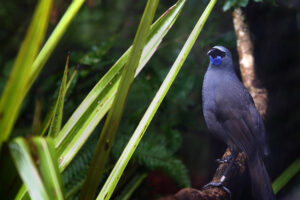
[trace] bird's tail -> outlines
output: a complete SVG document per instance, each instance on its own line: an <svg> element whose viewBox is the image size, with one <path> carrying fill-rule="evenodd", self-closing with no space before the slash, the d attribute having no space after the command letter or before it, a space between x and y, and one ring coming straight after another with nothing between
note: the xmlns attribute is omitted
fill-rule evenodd
<svg viewBox="0 0 300 200"><path fill-rule="evenodd" d="M257 154L252 158L248 160L248 163L249 169L252 185L252 189L255 199L260 200L275 200L275 195L274 195L270 179L269 177L263 161L261 157Z"/></svg>

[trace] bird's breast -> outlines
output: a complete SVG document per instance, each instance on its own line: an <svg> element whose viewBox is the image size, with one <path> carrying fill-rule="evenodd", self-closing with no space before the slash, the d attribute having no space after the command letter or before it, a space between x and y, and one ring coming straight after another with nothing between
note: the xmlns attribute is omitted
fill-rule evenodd
<svg viewBox="0 0 300 200"><path fill-rule="evenodd" d="M202 98L204 106L204 107L211 106L215 106L218 94L220 91L222 84L224 84L226 82L224 78L221 74L216 71L208 70L205 75L203 85L202 94Z"/></svg>
<svg viewBox="0 0 300 200"><path fill-rule="evenodd" d="M241 107L241 102L243 102L243 98L244 92L240 82L235 75L226 73L227 72L222 72L215 70L208 70L204 78L202 93L203 106L204 112L207 110L211 110L217 114L221 108L221 111L224 107L229 108L235 109L236 108Z"/></svg>

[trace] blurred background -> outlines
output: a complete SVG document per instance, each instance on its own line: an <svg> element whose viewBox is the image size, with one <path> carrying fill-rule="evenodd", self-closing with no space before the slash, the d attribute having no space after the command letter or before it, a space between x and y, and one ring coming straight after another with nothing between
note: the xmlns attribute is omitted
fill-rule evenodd
<svg viewBox="0 0 300 200"><path fill-rule="evenodd" d="M210 181L217 167L215 160L223 155L226 145L211 136L206 127L202 113L201 91L204 74L208 65L206 53L212 46L223 45L231 50L237 73L239 73L235 34L232 19L232 10L223 11L223 1L219 1L213 11L173 85L154 118L124 175L113 199L117 199L126 189L126 184L141 172L143 179L129 199L154 199L176 193L180 188L190 186L198 189ZM79 66L79 72L73 82L64 107L64 120L68 119L75 109L98 81L131 44L145 5L145 1L135 0L87 0L56 49L26 98L20 117L15 127L13 137L30 133L36 103L41 103L41 121L57 97L59 86L63 72L67 53L71 52L71 66ZM270 156L264 160L272 181L276 179L288 166L300 156L300 12L299 1L295 0L266 1L259 3L250 0L244 9L253 43L257 76L266 88L269 96L265 121L270 152ZM205 0L188 0L176 22L150 61L134 82L127 101L126 108L111 155L110 163L114 164L177 56L192 29L209 1ZM3 89L19 47L29 23L37 1L33 0L0 1L0 92ZM101 123L63 176L66 188L70 189L85 176L84 169L86 170L102 126ZM300 199L300 177L298 173L278 194L278 199ZM233 192L233 199L251 199L251 186L247 173L241 179ZM69 4L71 0L56 0L52 11L49 35ZM161 0L156 15L158 17L177 1ZM83 174L75 173L78 167Z"/></svg>

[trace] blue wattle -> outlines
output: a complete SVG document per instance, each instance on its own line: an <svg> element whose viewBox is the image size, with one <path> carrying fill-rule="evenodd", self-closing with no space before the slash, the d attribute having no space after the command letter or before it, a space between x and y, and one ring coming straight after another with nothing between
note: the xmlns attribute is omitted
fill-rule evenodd
<svg viewBox="0 0 300 200"><path fill-rule="evenodd" d="M209 55L210 63L217 66L221 64L222 62L222 58L219 56L218 56L215 58L214 59L211 55L210 57Z"/></svg>

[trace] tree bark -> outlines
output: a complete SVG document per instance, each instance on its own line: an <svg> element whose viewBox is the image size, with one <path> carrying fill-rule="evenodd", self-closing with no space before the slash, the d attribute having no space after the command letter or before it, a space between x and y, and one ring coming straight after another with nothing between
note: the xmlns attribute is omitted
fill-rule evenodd
<svg viewBox="0 0 300 200"><path fill-rule="evenodd" d="M181 190L177 193L175 195L162 198L158 199L161 200L229 200L230 198L229 194L221 187L209 186L207 187L199 190L191 188L185 188ZM229 172L223 184L226 188L231 188L233 181L245 171L245 168L246 156L244 153L240 153L237 157L236 159L236 163ZM220 182L221 179L224 173L228 166L228 163L224 163L220 164L215 173L212 179L212 182ZM222 157L222 159L230 155L230 152L228 148Z"/></svg>
<svg viewBox="0 0 300 200"><path fill-rule="evenodd" d="M240 70L243 83L250 93L253 98L255 105L261 116L264 119L266 113L267 107L268 96L267 91L262 85L256 75L255 70L255 63L253 51L254 51L253 43L252 43L248 26L245 20L245 16L241 8L236 8L233 12L233 22L237 40L237 49L239 57Z"/></svg>

